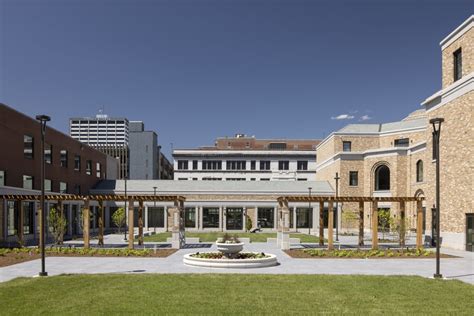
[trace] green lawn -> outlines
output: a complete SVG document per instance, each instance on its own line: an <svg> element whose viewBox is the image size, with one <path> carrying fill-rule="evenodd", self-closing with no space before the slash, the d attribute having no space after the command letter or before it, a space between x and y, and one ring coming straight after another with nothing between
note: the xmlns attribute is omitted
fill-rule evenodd
<svg viewBox="0 0 474 316"><path fill-rule="evenodd" d="M190 274L168 275L70 275L42 278L23 278L0 284L1 315L58 314L63 315L80 314L84 315L147 314L161 315L166 314L210 315L221 314L231 315L322 314L391 314L404 315L472 315L474 308L474 287L459 281L448 281L428 279L417 277L296 275L236 275L210 274L202 275Z"/></svg>
<svg viewBox="0 0 474 316"><path fill-rule="evenodd" d="M215 242L218 238L223 236L226 233L220 232L185 232L186 237L199 237L201 242ZM250 238L251 242L266 242L268 238L276 238L278 234L274 233L229 233L231 236L236 235L239 237ZM171 237L171 232L164 233L159 233L149 236L144 236L144 241L149 242L165 242L167 237ZM308 235L306 234L296 233L294 234L290 234L290 238L300 238L301 242L314 243L320 242L317 236Z"/></svg>

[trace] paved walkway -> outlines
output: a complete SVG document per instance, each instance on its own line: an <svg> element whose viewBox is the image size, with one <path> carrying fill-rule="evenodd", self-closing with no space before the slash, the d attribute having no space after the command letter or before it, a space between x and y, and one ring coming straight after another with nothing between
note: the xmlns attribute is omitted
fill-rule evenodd
<svg viewBox="0 0 474 316"><path fill-rule="evenodd" d="M424 277L431 277L435 270L435 259L293 259L276 247L276 244L266 243L253 243L244 246L245 250L272 253L276 255L280 264L274 267L254 269L216 269L185 266L182 262L183 254L198 251L210 251L215 250L215 245L208 244L202 245L197 244L192 246L205 248L195 248L183 249L166 258L128 258L106 257L46 257L46 267L49 275L70 274L123 273L236 273L259 274L350 274L373 275L416 275ZM474 285L474 253L444 249L443 253L460 256L460 258L441 259L441 272L446 279L457 279ZM40 269L40 260L35 260L6 267L0 268L0 282L8 281L17 277L31 277L37 275Z"/></svg>

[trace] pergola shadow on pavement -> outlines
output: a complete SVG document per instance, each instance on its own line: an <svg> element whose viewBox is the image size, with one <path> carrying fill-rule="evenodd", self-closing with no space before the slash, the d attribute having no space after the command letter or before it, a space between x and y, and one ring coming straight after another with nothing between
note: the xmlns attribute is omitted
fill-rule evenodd
<svg viewBox="0 0 474 316"><path fill-rule="evenodd" d="M143 195L135 194L131 195L119 194L107 195L109 194L84 195L62 194L52 195L48 193L45 197L45 201L50 201L57 202L58 211L64 216L63 203L67 201L79 201L83 202L82 218L83 244L83 248L90 248L90 203L96 201L99 207L98 216L98 246L104 247L104 219L105 215L104 202L128 202L128 248L133 249L135 244L134 225L134 211L135 203L138 202L138 246L144 246L143 235L143 214L144 202L174 202L174 206L171 210L173 221L171 246L178 249L183 247L185 243L184 228L184 205L185 197L176 195ZM27 201L40 201L41 195L23 195L0 195L0 200ZM18 203L20 208L19 213L20 215L18 227L19 227L18 236L20 243L24 240L24 231L23 233L24 218L23 203ZM43 205L38 209L40 224L46 214L42 211ZM40 225L40 248L43 233L41 224Z"/></svg>
<svg viewBox="0 0 474 316"><path fill-rule="evenodd" d="M417 222L416 229L416 248L423 248L422 234L423 220L423 214L422 205L423 197L345 197L323 196L282 196L277 199L279 204L278 211L279 215L278 219L277 245L284 250L290 249L290 226L289 203L294 202L312 202L319 203L320 208L319 217L319 247L324 246L324 219L323 215L324 209L324 203L328 203L328 237L327 250L334 250L334 234L333 230L334 222L334 210L333 206L335 202L351 202L359 203L359 213L358 246L364 247L364 222L365 204L370 202L371 206L372 234L371 249L378 249L378 202L394 202L399 203L401 229L406 230L405 224L406 212L406 203L416 203ZM402 233L400 243L401 248L405 246L405 237Z"/></svg>

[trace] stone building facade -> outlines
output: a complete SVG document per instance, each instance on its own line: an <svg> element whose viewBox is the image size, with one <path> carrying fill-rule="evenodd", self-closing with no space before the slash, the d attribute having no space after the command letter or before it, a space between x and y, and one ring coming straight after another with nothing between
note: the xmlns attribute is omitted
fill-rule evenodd
<svg viewBox="0 0 474 316"><path fill-rule="evenodd" d="M432 127L428 120L437 117L445 118L441 130L440 148L441 180L440 208L442 246L472 250L473 221L474 205L474 91L474 16L473 15L441 42L442 54L442 89L424 101L421 109L415 111L399 122L380 124L351 124L329 135L317 148L316 179L329 181L335 187L335 174L339 174L339 195L344 196L424 196L424 234L431 237L434 233L433 227L435 200L435 169L436 161L433 155ZM411 227L415 228L415 205L407 205L407 214ZM392 216L397 216L399 210L396 203L378 206L388 209ZM357 206L346 202L342 207L342 213L357 210ZM343 229L352 229L351 225L342 221ZM370 221L365 220L366 228L370 228Z"/></svg>

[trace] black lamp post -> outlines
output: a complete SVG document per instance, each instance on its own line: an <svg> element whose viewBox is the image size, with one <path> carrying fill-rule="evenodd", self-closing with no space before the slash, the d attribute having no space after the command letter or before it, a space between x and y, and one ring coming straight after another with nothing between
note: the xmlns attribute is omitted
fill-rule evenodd
<svg viewBox="0 0 474 316"><path fill-rule="evenodd" d="M156 212L156 193L157 187L155 186L153 187L154 191L154 210L152 211ZM156 234L156 226L154 223L154 231Z"/></svg>
<svg viewBox="0 0 474 316"><path fill-rule="evenodd" d="M44 149L46 126L47 122L51 120L50 116L44 115L37 115L36 118L40 123L41 135L41 197L40 201L41 209L41 217L40 230L41 234L40 238L41 250L41 271L38 276L47 276L48 274L45 270L45 240L46 242L45 234L46 236L45 227L45 218L46 214L45 209L45 190L44 186L45 178L45 164Z"/></svg>
<svg viewBox="0 0 474 316"><path fill-rule="evenodd" d="M308 187L309 193L309 199L308 220L311 221L311 222L308 223L308 229L309 229L308 233L310 236L311 231L312 220L312 216L311 201L311 193L312 187Z"/></svg>
<svg viewBox="0 0 474 316"><path fill-rule="evenodd" d="M124 213L125 211L125 217L127 217L126 213L127 214L128 213L127 208L127 175L124 176L125 194L125 208ZM127 241L127 220L125 220L124 238L124 241Z"/></svg>
<svg viewBox="0 0 474 316"><path fill-rule="evenodd" d="M337 172L336 171L336 175L334 179L335 179L336 183L336 217L336 241L339 241L338 236L338 224L339 220L338 203L337 199L338 197L338 185L340 177L339 177Z"/></svg>
<svg viewBox="0 0 474 316"><path fill-rule="evenodd" d="M436 273L434 274L434 278L442 278L442 274L440 272L440 153L439 144L441 128L441 125L444 120L443 118L434 118L429 121L433 128L433 133L432 131L433 139L433 148L435 156L436 162Z"/></svg>

